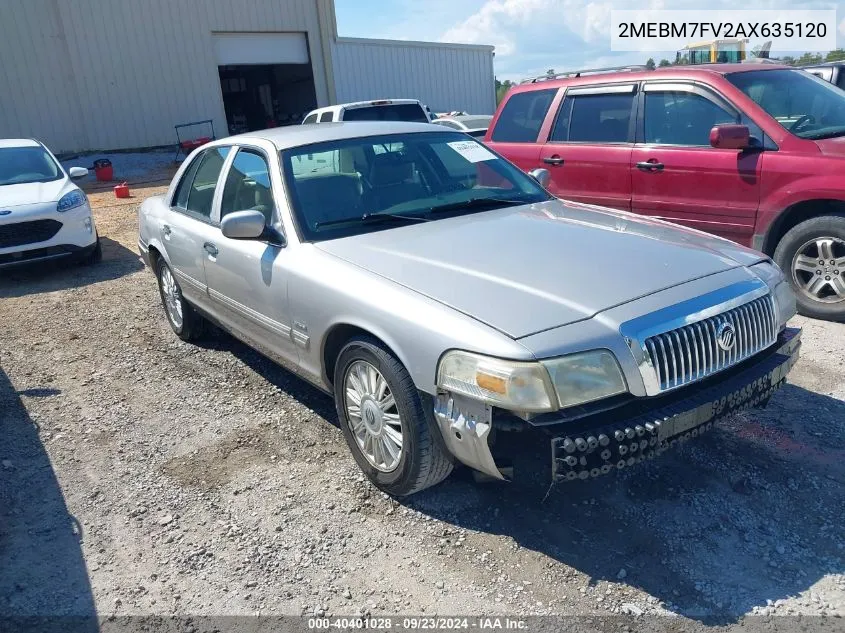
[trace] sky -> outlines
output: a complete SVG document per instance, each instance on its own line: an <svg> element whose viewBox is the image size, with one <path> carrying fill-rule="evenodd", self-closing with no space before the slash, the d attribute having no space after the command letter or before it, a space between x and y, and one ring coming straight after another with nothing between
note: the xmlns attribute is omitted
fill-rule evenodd
<svg viewBox="0 0 845 633"><path fill-rule="evenodd" d="M495 73L499 79L517 80L542 74L548 69L564 70L645 63L648 57L674 59L675 52L655 53L612 53L609 45L610 10L651 8L682 9L720 8L765 9L837 9L838 26L837 45L845 47L845 1L829 2L811 0L763 1L748 0L738 4L733 0L671 0L648 0L641 2L617 0L335 0L339 36L486 44L495 46ZM772 56L801 53L797 51L773 51Z"/></svg>

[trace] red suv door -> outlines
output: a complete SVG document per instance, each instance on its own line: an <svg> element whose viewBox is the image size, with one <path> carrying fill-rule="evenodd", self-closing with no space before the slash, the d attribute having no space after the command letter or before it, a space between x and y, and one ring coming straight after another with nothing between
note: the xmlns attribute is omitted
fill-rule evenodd
<svg viewBox="0 0 845 633"><path fill-rule="evenodd" d="M761 141L763 137L761 130L729 104L709 90L697 85L677 81L645 83L641 92L636 144L631 155L632 211L657 217L719 235L746 245L751 245L760 195L760 180L764 152L717 149L709 145L709 137L712 127L721 123L742 123L749 126L752 136Z"/></svg>
<svg viewBox="0 0 845 633"><path fill-rule="evenodd" d="M636 83L569 88L557 113L547 141L540 150L538 167L547 168L551 175L549 190L555 195L562 198L626 210L631 210L631 185L630 162L635 130Z"/></svg>

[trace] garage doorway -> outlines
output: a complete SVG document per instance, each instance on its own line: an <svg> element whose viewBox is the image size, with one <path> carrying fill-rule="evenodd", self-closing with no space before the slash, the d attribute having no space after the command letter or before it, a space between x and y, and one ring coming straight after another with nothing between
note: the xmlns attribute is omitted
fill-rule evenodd
<svg viewBox="0 0 845 633"><path fill-rule="evenodd" d="M217 61L222 97L229 133L234 134L286 125L299 124L307 112L317 107L315 83L306 33L218 33L213 35L214 53Z"/></svg>
<svg viewBox="0 0 845 633"><path fill-rule="evenodd" d="M218 67L229 134L236 134L285 125L299 124L307 112L316 108L316 95L313 75L310 64L272 64L268 65L227 65Z"/></svg>

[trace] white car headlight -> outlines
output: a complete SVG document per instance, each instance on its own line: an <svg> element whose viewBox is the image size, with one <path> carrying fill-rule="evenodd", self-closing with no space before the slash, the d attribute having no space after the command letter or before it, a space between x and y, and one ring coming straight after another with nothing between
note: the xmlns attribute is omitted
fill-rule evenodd
<svg viewBox="0 0 845 633"><path fill-rule="evenodd" d="M626 392L627 386L621 369L614 355L608 350L596 350L553 359L541 361L542 365L548 370L555 388L560 407L565 408L590 402Z"/></svg>
<svg viewBox="0 0 845 633"><path fill-rule="evenodd" d="M438 387L512 411L533 412L553 411L616 395L628 390L618 363L612 353L604 349L536 362L509 361L461 351L451 351L444 355L438 367L437 380Z"/></svg>
<svg viewBox="0 0 845 633"><path fill-rule="evenodd" d="M440 388L465 395L471 398L510 410L535 412L552 411L558 409L548 372L540 363L503 360L467 352L451 351L444 355L438 366L437 383Z"/></svg>

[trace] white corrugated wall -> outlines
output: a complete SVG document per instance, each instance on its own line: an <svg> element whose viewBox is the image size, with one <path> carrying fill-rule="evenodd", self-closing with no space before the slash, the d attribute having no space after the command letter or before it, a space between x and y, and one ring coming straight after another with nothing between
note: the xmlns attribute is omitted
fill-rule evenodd
<svg viewBox="0 0 845 633"><path fill-rule="evenodd" d="M461 110L479 114L492 113L495 107L492 47L337 38L332 0L16 0L0 12L0 137L36 137L58 153L146 147L175 144L174 124L212 117L217 137L228 134L212 37L216 33L307 33L318 105L388 97L420 99L434 111Z"/></svg>
<svg viewBox="0 0 845 633"><path fill-rule="evenodd" d="M326 77L317 5L314 0L25 0L4 8L0 22L0 137L35 136L58 152L146 147L175 143L174 124L212 117L218 137L227 134L220 84L212 44L213 32L307 32L318 103L325 104L330 100Z"/></svg>
<svg viewBox="0 0 845 633"><path fill-rule="evenodd" d="M332 61L334 81L338 103L385 98L415 98L427 104L434 112L460 110L473 114L493 114L496 107L493 62L493 47L432 43L339 38L332 46Z"/></svg>

